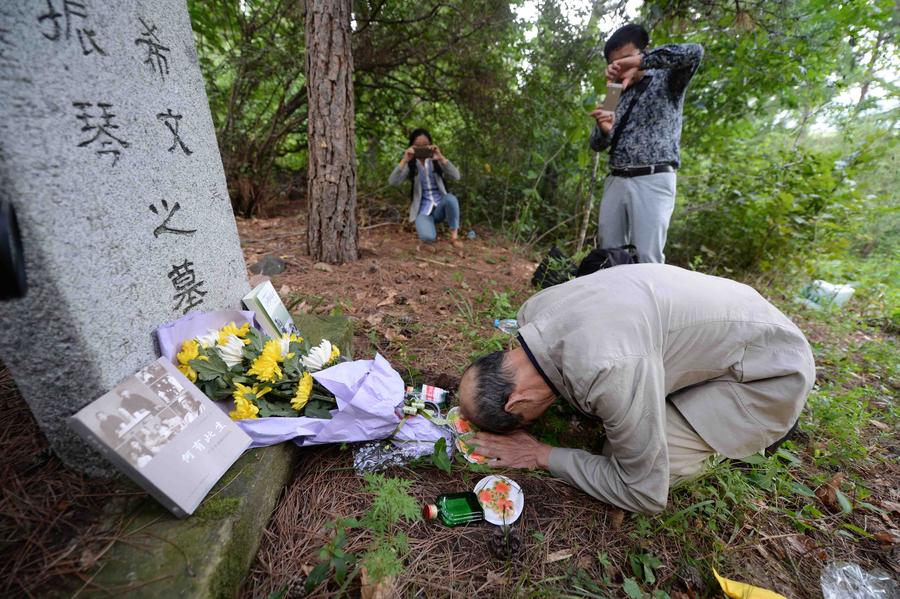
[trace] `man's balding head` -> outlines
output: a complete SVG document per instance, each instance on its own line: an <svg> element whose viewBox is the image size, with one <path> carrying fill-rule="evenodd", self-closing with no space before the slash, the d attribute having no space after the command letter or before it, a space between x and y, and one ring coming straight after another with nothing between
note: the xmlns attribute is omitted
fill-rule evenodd
<svg viewBox="0 0 900 599"><path fill-rule="evenodd" d="M505 363L507 352L501 351L482 356L469 365L463 375L460 383L459 394L460 408L462 416L484 430L495 432L508 432L522 427L524 423L521 417L505 410L514 388L513 374Z"/></svg>

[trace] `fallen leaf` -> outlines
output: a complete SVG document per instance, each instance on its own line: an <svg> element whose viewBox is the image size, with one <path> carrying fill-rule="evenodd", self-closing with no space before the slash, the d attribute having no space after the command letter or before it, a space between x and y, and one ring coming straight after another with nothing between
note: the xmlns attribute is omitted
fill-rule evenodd
<svg viewBox="0 0 900 599"><path fill-rule="evenodd" d="M279 290L279 295L283 298L287 297L291 292L291 287L285 284Z"/></svg>
<svg viewBox="0 0 900 599"><path fill-rule="evenodd" d="M559 550L549 554L543 562L548 564L552 563L570 558L574 553L570 550L563 549L565 550Z"/></svg>
<svg viewBox="0 0 900 599"><path fill-rule="evenodd" d="M377 582L370 577L366 568L361 568L361 584L360 595L362 599L388 599L397 596L397 590L395 587L395 577L391 576L385 578Z"/></svg>
<svg viewBox="0 0 900 599"><path fill-rule="evenodd" d="M486 584L490 586L505 586L509 583L506 577L493 571L488 571L486 577Z"/></svg>
<svg viewBox="0 0 900 599"><path fill-rule="evenodd" d="M622 526L624 519L626 513L622 510L614 507L610 509L609 519L610 521L610 528L613 530L618 530Z"/></svg>
<svg viewBox="0 0 900 599"><path fill-rule="evenodd" d="M819 487L815 492L816 496L823 504L828 509L835 512L841 510L839 503L837 494L841 483L845 476L843 473L836 473L829 482Z"/></svg>
<svg viewBox="0 0 900 599"><path fill-rule="evenodd" d="M401 333L395 331L391 329L387 329L384 333L384 337L390 342L397 341L405 341L409 338Z"/></svg>
<svg viewBox="0 0 900 599"><path fill-rule="evenodd" d="M896 544L900 543L900 531L893 530L891 531L884 531L878 532L874 534L875 539L884 544Z"/></svg>
<svg viewBox="0 0 900 599"><path fill-rule="evenodd" d="M890 430L890 426L884 423L874 419L870 419L869 422L871 424L875 427L879 429L879 430L886 431Z"/></svg>
<svg viewBox="0 0 900 599"><path fill-rule="evenodd" d="M784 540L786 545L793 551L802 555L806 555L815 550L817 546L814 540L802 534L797 534L785 538Z"/></svg>
<svg viewBox="0 0 900 599"><path fill-rule="evenodd" d="M397 290L389 289L386 294L385 298L383 300L376 304L376 307L381 307L393 304L394 303L394 299L398 294Z"/></svg>
<svg viewBox="0 0 900 599"><path fill-rule="evenodd" d="M374 313L365 318L366 322L373 327L377 327L382 321L385 315L381 313Z"/></svg>
<svg viewBox="0 0 900 599"><path fill-rule="evenodd" d="M877 503L880 503L881 507L890 512L900 512L900 503L887 500L882 500Z"/></svg>
<svg viewBox="0 0 900 599"><path fill-rule="evenodd" d="M325 272L333 272L333 267L326 263L322 262L318 262L313 265L314 269Z"/></svg>

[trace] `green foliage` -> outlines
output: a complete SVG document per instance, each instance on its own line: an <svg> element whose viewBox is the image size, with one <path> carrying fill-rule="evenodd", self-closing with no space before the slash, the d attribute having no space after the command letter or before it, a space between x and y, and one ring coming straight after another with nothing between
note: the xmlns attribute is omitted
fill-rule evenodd
<svg viewBox="0 0 900 599"><path fill-rule="evenodd" d="M643 581L644 583L652 585L656 582L655 570L661 566L662 562L656 557L651 554L643 553L638 554L632 554L629 559L630 566L635 577Z"/></svg>
<svg viewBox="0 0 900 599"><path fill-rule="evenodd" d="M389 531L402 520L409 522L414 522L421 519L418 503L408 493L412 481L395 478L389 478L377 473L367 473L363 476L367 484L363 492L376 495L370 508L361 521L362 525L377 534L383 534Z"/></svg>
<svg viewBox="0 0 900 599"><path fill-rule="evenodd" d="M451 473L451 463L447 453L447 445L445 437L442 437L435 442L433 453L431 459L433 465L439 469L449 474Z"/></svg>
<svg viewBox="0 0 900 599"><path fill-rule="evenodd" d="M364 478L365 482L364 493L374 495L371 506L360 520L339 518L325 526L334 533L319 552L319 561L307 577L304 586L308 594L331 577L343 592L363 566L375 582L402 572L404 559L409 550L408 538L397 530L400 525L416 522L421 519L418 503L408 493L412 481L386 477L376 473L365 473ZM365 552L358 554L346 551L347 531L353 528L362 528L372 539Z"/></svg>
<svg viewBox="0 0 900 599"><path fill-rule="evenodd" d="M309 593L327 580L332 572L335 580L339 585L343 585L348 581L347 577L349 565L356 559L356 555L346 551L348 529L358 526L357 521L350 519L338 519L333 522L326 524L326 529L333 531L333 535L319 552L319 562L308 575L304 583L304 592Z"/></svg>

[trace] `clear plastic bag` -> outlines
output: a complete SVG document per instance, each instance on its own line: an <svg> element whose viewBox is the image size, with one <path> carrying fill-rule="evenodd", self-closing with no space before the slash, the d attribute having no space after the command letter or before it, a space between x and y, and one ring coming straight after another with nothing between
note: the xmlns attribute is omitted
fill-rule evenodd
<svg viewBox="0 0 900 599"><path fill-rule="evenodd" d="M900 586L889 574L879 570L867 571L857 564L848 562L834 562L826 566L821 576L820 581L824 599L900 599Z"/></svg>

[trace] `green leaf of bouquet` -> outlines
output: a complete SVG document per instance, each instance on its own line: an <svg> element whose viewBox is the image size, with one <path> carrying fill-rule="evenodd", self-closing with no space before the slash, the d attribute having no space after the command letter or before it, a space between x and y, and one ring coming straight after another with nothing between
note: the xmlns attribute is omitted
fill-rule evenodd
<svg viewBox="0 0 900 599"><path fill-rule="evenodd" d="M303 415L311 418L328 419L332 418L330 410L334 408L334 404L320 399L311 399L304 408Z"/></svg>
<svg viewBox="0 0 900 599"><path fill-rule="evenodd" d="M447 454L446 438L442 437L436 442L435 441L432 457L432 462L434 466L448 474L451 474L451 463Z"/></svg>
<svg viewBox="0 0 900 599"><path fill-rule="evenodd" d="M260 410L259 416L264 417L292 417L298 414L291 408L289 404L278 402L268 401L265 399L257 399L257 404Z"/></svg>
<svg viewBox="0 0 900 599"><path fill-rule="evenodd" d="M224 361L217 355L215 355L206 360L195 359L190 361L190 366L194 368L197 373L199 378L203 380L211 380L223 376L228 372L228 368Z"/></svg>

